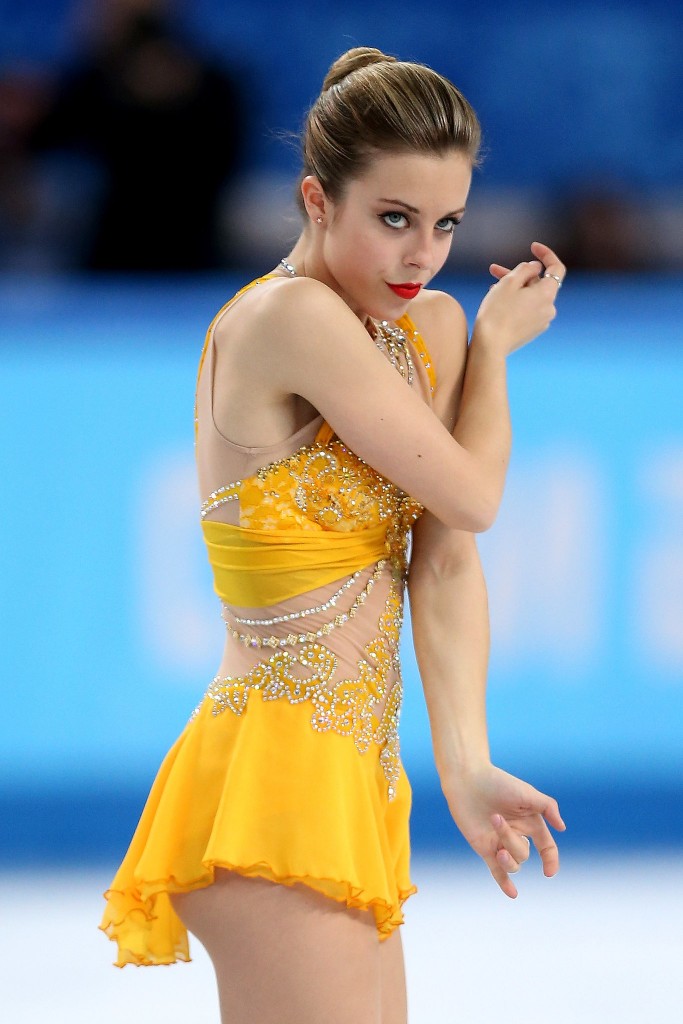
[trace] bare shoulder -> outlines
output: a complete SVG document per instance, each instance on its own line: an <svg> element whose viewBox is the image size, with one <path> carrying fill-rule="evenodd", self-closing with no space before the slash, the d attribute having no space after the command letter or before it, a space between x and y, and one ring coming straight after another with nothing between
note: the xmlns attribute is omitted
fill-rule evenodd
<svg viewBox="0 0 683 1024"><path fill-rule="evenodd" d="M452 427L457 410L467 356L468 336L467 319L461 305L450 295L442 291L425 289L411 306L410 313L426 344L436 371L437 391L434 404L436 412L446 424Z"/></svg>
<svg viewBox="0 0 683 1024"><path fill-rule="evenodd" d="M248 341L253 355L257 355L261 345L266 346L272 355L272 340L285 338L291 335L301 337L301 329L331 317L336 320L340 318L358 322L344 302L329 288L319 281L304 277L291 279L282 277L265 281L244 294L216 323L214 333L220 346L229 338L231 346L239 347L241 339Z"/></svg>
<svg viewBox="0 0 683 1024"><path fill-rule="evenodd" d="M422 290L411 306L411 310L423 312L436 320L450 321L451 324L465 322L465 315L461 305L448 293L435 289L427 288Z"/></svg>
<svg viewBox="0 0 683 1024"><path fill-rule="evenodd" d="M224 435L241 444L268 444L274 439L288 436L314 416L325 396L318 384L335 375L329 369L332 352L342 356L355 330L367 344L367 338L359 321L344 302L324 284L310 279L274 277L262 281L241 294L218 314L213 327L214 358L213 365L213 417ZM353 367L354 355L347 350L346 362Z"/></svg>
<svg viewBox="0 0 683 1024"><path fill-rule="evenodd" d="M446 360L462 360L466 354L467 340L467 320L461 305L450 295L442 291L427 289L420 294L411 307L410 314L424 338L429 348L434 350L434 355Z"/></svg>

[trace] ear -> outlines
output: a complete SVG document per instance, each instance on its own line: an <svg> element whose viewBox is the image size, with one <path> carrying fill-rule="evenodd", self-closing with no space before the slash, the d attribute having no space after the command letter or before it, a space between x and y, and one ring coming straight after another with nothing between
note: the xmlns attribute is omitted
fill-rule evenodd
<svg viewBox="0 0 683 1024"><path fill-rule="evenodd" d="M305 209L309 220L318 224L325 220L327 212L329 214L329 204L322 185L317 177L313 175L308 175L303 178L301 185L301 192Z"/></svg>

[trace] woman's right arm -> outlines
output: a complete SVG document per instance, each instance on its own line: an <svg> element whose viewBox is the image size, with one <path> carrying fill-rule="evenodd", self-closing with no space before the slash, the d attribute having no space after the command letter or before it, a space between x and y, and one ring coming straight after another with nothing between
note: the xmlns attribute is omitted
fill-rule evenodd
<svg viewBox="0 0 683 1024"><path fill-rule="evenodd" d="M265 290L251 327L248 378L267 382L275 400L287 394L300 394L323 415L340 438L362 459L409 494L449 527L477 532L487 529L495 518L502 495L510 447L510 432L505 371L505 356L546 329L554 316L555 281L538 278L541 263L522 263L494 285L482 303L473 331L458 420L452 435L368 339L367 332L348 306L325 285L302 277ZM453 302L454 344L461 345L464 319L457 303ZM556 258L544 260L548 269L563 276L565 270Z"/></svg>

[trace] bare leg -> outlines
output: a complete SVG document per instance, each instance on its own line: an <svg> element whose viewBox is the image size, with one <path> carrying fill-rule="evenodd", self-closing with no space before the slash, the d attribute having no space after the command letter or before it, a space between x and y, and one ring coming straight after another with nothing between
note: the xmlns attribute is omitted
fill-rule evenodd
<svg viewBox="0 0 683 1024"><path fill-rule="evenodd" d="M207 888L173 897L173 905L186 926L204 944L216 971L223 1024L321 1024L386 1024L382 1014L381 959L387 962L392 986L397 972L395 949L381 954L373 916L368 912L350 909L301 885L290 887L217 869L215 883ZM386 1019L387 1024L405 1024L391 1004L394 1016Z"/></svg>
<svg viewBox="0 0 683 1024"><path fill-rule="evenodd" d="M403 951L400 930L396 929L391 936L380 944L381 1006L381 1024L407 1024L407 1005L406 982Z"/></svg>

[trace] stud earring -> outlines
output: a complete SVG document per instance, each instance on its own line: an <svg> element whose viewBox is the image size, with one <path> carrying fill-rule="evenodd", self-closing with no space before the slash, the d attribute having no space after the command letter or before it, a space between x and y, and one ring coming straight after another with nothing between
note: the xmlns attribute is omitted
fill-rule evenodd
<svg viewBox="0 0 683 1024"><path fill-rule="evenodd" d="M321 224L323 223L323 218L319 216L316 220L316 223Z"/></svg>

